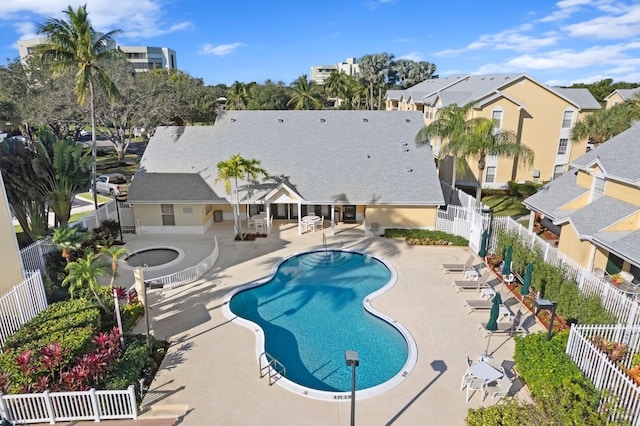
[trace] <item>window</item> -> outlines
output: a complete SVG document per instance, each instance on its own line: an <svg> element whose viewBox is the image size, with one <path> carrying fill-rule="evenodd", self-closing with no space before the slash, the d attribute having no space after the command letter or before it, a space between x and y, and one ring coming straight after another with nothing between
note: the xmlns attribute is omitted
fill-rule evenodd
<svg viewBox="0 0 640 426"><path fill-rule="evenodd" d="M175 226L175 224L174 209L172 204L161 204L161 210L162 222L163 226Z"/></svg>
<svg viewBox="0 0 640 426"><path fill-rule="evenodd" d="M561 140L560 138L557 154L560 155L564 155L567 153L568 139L566 138L562 138Z"/></svg>
<svg viewBox="0 0 640 426"><path fill-rule="evenodd" d="M565 165L556 165L554 168L553 180L560 176L564 174Z"/></svg>
<svg viewBox="0 0 640 426"><path fill-rule="evenodd" d="M494 127L494 133L497 133L502 127L503 110L494 110L492 113L492 118L495 122Z"/></svg>
<svg viewBox="0 0 640 426"><path fill-rule="evenodd" d="M604 195L604 193L606 182L604 176L594 176L594 181L592 193L592 200L594 200Z"/></svg>
<svg viewBox="0 0 640 426"><path fill-rule="evenodd" d="M490 166L486 168L486 183L491 183L495 182L496 168L495 166Z"/></svg>
<svg viewBox="0 0 640 426"><path fill-rule="evenodd" d="M573 111L565 111L564 113L562 125L563 128L570 128L572 124L573 116Z"/></svg>

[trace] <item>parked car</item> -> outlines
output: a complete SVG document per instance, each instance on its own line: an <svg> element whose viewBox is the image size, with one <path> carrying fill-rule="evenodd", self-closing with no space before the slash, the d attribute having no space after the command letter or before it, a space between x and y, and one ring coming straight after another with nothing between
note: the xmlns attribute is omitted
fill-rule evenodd
<svg viewBox="0 0 640 426"><path fill-rule="evenodd" d="M108 174L97 176L96 183L96 192L99 193L107 194L111 196L119 196L127 192L129 184L126 179L124 175L120 173L112 173Z"/></svg>

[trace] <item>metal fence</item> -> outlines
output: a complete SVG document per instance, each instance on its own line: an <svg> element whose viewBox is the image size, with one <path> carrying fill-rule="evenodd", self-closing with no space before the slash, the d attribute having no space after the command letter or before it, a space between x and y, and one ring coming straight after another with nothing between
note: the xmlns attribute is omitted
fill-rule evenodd
<svg viewBox="0 0 640 426"><path fill-rule="evenodd" d="M609 420L615 422L621 422L625 421L632 425L640 425L640 386L628 376L625 370L630 368L633 356L638 350L640 328L636 326L632 327L625 326L573 325L571 329L567 345L566 352L587 378L591 380L597 389L601 390L601 408L608 413ZM612 361L609 356L595 346L592 340L596 335L618 343L626 343L630 351L620 365Z"/></svg>
<svg viewBox="0 0 640 426"><path fill-rule="evenodd" d="M212 253L196 265L175 273L155 278L145 279L145 281L153 286L148 290L151 291L166 290L188 284L200 278L210 269L214 266L219 256L219 248L217 238L215 236L215 245Z"/></svg>
<svg viewBox="0 0 640 426"><path fill-rule="evenodd" d="M0 297L0 346L4 346L7 337L16 332L21 325L34 317L48 306L40 271L30 271L27 279L15 286L7 293Z"/></svg>
<svg viewBox="0 0 640 426"><path fill-rule="evenodd" d="M114 220L119 222L123 233L136 233L132 204L120 201L113 200L98 207L98 209L76 221L71 224L73 226L77 226L91 230L99 227L104 220Z"/></svg>
<svg viewBox="0 0 640 426"><path fill-rule="evenodd" d="M532 250L538 249L542 255L545 262L561 269L568 281L574 280L583 294L588 295L595 295L600 298L602 306L617 317L617 321L630 326L635 325L640 326L640 305L638 300L630 297L622 291L612 286L602 278L597 276L564 254L558 251L554 245L543 239L509 217L495 217L492 222L492 234L489 246L491 251L495 251L497 244L497 228L517 234L519 241L528 246Z"/></svg>
<svg viewBox="0 0 640 426"><path fill-rule="evenodd" d="M0 395L0 417L14 424L42 423L46 422L50 423L89 420L97 422L110 419L137 419L138 413L134 386L130 385L126 390L99 390L91 389L87 391L63 392L46 392L35 394L28 394Z"/></svg>
<svg viewBox="0 0 640 426"><path fill-rule="evenodd" d="M56 250L56 246L51 241L50 237L46 237L46 238L39 240L28 246L20 250L24 270L38 270L43 274L47 273L45 260L44 256L52 251Z"/></svg>

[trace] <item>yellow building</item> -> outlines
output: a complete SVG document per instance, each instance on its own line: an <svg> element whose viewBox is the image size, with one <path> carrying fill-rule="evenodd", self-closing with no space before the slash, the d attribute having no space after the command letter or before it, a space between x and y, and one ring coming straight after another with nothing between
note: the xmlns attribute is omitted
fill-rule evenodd
<svg viewBox="0 0 640 426"><path fill-rule="evenodd" d="M573 161L569 172L542 188L538 193L526 199L524 203L531 211L539 214L561 227L558 249L588 269L600 268L611 274L623 271L634 282L640 282L640 166L640 123Z"/></svg>
<svg viewBox="0 0 640 426"><path fill-rule="evenodd" d="M640 88L633 89L620 89L616 90L609 95L605 98L606 104L606 109L609 109L617 105L629 100L638 100L638 96L640 93Z"/></svg>
<svg viewBox="0 0 640 426"><path fill-rule="evenodd" d="M20 283L25 279L21 257L12 221L12 215L11 215L3 181L0 173L0 253L3 253L0 257L0 295L5 294L15 286Z"/></svg>
<svg viewBox="0 0 640 426"><path fill-rule="evenodd" d="M242 217L263 212L270 218L294 222L306 215L323 217L329 227L340 221L364 224L367 231L380 232L389 227L435 229L437 209L444 201L431 150L428 146L417 148L413 142L423 123L421 113L415 112L354 111L327 110L323 111L226 111L219 115L214 126L160 127L151 138L129 190L128 200L133 206L137 229L143 233L203 233L217 226L216 222L233 220L232 204L239 200ZM217 180L217 163L227 160L237 153L243 158L258 160L271 177L249 182L240 178L238 193L227 193L224 181Z"/></svg>
<svg viewBox="0 0 640 426"><path fill-rule="evenodd" d="M387 94L386 110L420 111L427 126L436 118L439 109L452 105L463 105L474 103L469 118L482 117L498 120L501 129L514 132L521 143L533 149L535 156L533 167L526 167L513 160L488 156L486 163L486 177L482 187L491 188L505 188L509 181L524 182L528 181L539 182L549 181L563 173L570 162L586 152L586 140L575 143L569 142L572 126L585 115L601 108L587 89L571 89L551 87L537 81L525 74L466 75L427 80L405 90L389 90ZM477 158L466 158L467 173L457 182L462 185L477 185ZM439 175L441 180L451 182L452 162L449 158L440 160ZM443 140L431 140L434 156L438 157Z"/></svg>

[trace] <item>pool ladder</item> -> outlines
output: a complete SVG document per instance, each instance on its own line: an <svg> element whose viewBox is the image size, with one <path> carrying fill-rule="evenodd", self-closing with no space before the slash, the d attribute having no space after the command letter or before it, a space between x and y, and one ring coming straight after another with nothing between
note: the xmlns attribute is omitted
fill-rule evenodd
<svg viewBox="0 0 640 426"><path fill-rule="evenodd" d="M286 377L286 369L284 365L265 351L259 357L260 374L260 378L264 378L263 377L268 375L269 385L270 386L282 377ZM263 366L263 359L265 363Z"/></svg>

